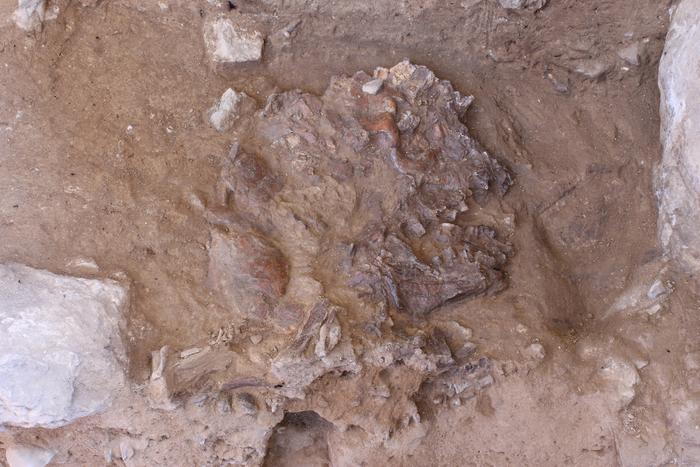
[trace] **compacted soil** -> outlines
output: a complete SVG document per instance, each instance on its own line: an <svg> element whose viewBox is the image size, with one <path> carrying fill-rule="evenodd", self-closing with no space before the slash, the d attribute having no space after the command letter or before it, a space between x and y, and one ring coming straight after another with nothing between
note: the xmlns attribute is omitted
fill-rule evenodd
<svg viewBox="0 0 700 467"><path fill-rule="evenodd" d="M393 66L404 59L427 67L463 94L476 98L462 119L472 135L512 176L513 186L496 202L513 253L504 269L507 287L500 291L452 302L432 313L441 319L453 319L470 328L479 353L494 362L493 384L474 398L444 411L421 410L427 429L421 440L385 460L381 448L351 455L336 452L325 432L333 428L313 412L286 417L270 439L266 465L323 465L341 458L372 465L629 465L698 465L697 393L700 389L697 300L681 275L666 267L657 243L653 173L660 156L657 67L662 52L670 2L655 0L551 0L542 8L504 9L497 0L386 0L369 2L333 0L138 1L52 2L59 14L33 33L20 30L10 19L16 3L0 1L0 259L61 273L129 278L132 296L128 338L130 380L140 385L151 375L151 352L167 345L178 350L200 345L231 326L232 319L206 286L211 228L200 207L215 204L221 169L232 145L231 135L211 128L206 113L228 87L248 93L261 107L272 93L296 89L321 95L332 77ZM242 64L213 64L206 53L201 30L206 19L218 14L249 15L266 38L261 62ZM123 460L104 456L105 444L121 433L95 434L94 423L82 422L59 430L15 433L15 437L65 448L53 461L58 465L96 465ZM195 446L184 440L168 459L190 459ZM94 259L100 271L80 269L80 259ZM640 49L633 59L624 51L632 45ZM658 280L663 293L646 294ZM159 431L157 417L149 429Z"/></svg>

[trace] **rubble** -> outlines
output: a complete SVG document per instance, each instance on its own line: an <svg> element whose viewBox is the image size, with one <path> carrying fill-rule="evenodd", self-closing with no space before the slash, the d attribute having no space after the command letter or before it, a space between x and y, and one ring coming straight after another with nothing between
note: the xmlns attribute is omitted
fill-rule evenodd
<svg viewBox="0 0 700 467"><path fill-rule="evenodd" d="M0 424L28 427L57 427L106 409L124 384L126 356L121 334L128 306L128 290L123 286L112 280L85 279L59 275L17 264L0 265L0 353Z"/></svg>
<svg viewBox="0 0 700 467"><path fill-rule="evenodd" d="M235 15L231 16L219 15L206 22L204 28L204 42L208 53L212 61L220 63L231 63L254 62L261 60L264 41L262 33L255 29L255 24L249 17L242 15Z"/></svg>

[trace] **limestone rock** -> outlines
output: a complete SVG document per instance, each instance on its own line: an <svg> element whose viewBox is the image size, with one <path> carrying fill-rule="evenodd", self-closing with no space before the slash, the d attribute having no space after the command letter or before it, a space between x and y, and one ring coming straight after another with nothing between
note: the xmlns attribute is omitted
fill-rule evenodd
<svg viewBox="0 0 700 467"><path fill-rule="evenodd" d="M17 264L0 265L0 377L0 424L28 427L55 427L64 425L78 418L96 413L106 408L124 382L125 350L120 333L128 302L128 291L115 281L86 279L58 275Z"/></svg>
<svg viewBox="0 0 700 467"><path fill-rule="evenodd" d="M641 49L642 47L640 42L635 42L617 51L618 56L627 63L631 65L636 66L640 65L641 59L642 50Z"/></svg>
<svg viewBox="0 0 700 467"><path fill-rule="evenodd" d="M14 445L7 447L5 454L7 462L9 467L44 467L53 459L54 453L48 450L33 446Z"/></svg>
<svg viewBox="0 0 700 467"><path fill-rule="evenodd" d="M383 84L383 79L374 79L362 85L362 91L366 93L371 95L375 95L379 91Z"/></svg>
<svg viewBox="0 0 700 467"><path fill-rule="evenodd" d="M627 287L622 291L606 314L610 315L622 313L630 314L635 313L654 315L658 313L666 307L666 303L674 288L673 282L667 276L667 266L662 263L651 262L639 268L632 276Z"/></svg>
<svg viewBox="0 0 700 467"><path fill-rule="evenodd" d="M635 366L631 363L622 359L611 357L604 360L600 368L599 373L602 378L607 384L607 395L614 408L622 409L630 404L636 395L636 386L640 383L640 378Z"/></svg>
<svg viewBox="0 0 700 467"><path fill-rule="evenodd" d="M241 15L230 17L220 15L205 24L204 31L204 40L208 54L214 62L228 63L251 62L260 61L264 42L263 35L257 30L248 17Z"/></svg>
<svg viewBox="0 0 700 467"><path fill-rule="evenodd" d="M99 272L99 266L94 259L87 257L78 257L74 258L67 262L66 266L71 273L80 274L95 274Z"/></svg>
<svg viewBox="0 0 700 467"><path fill-rule="evenodd" d="M547 0L499 0L499 4L505 9L518 10L527 8L531 8L535 10L539 10L543 8L547 5Z"/></svg>
<svg viewBox="0 0 700 467"><path fill-rule="evenodd" d="M46 14L46 0L18 0L18 7L12 15L12 19L19 28L30 31L40 28Z"/></svg>
<svg viewBox="0 0 700 467"><path fill-rule="evenodd" d="M697 46L700 36L700 0L684 0L678 4L673 15L664 51L659 68L659 83L661 94L661 108L663 156L656 175L656 187L659 200L659 232L661 243L667 254L691 272L700 270L700 231L697 227L700 222L700 132L698 128L700 120L700 79L697 71L700 67L700 50Z"/></svg>
<svg viewBox="0 0 700 467"><path fill-rule="evenodd" d="M546 352L543 345L539 343L534 343L530 345L525 349L525 354L530 358L534 360L542 360L546 357Z"/></svg>
<svg viewBox="0 0 700 467"><path fill-rule="evenodd" d="M229 130L238 119L248 111L252 111L255 107L255 103L248 95L243 92L238 92L229 88L222 95L218 103L209 109L208 114L209 122L217 131L222 132Z"/></svg>
<svg viewBox="0 0 700 467"><path fill-rule="evenodd" d="M577 63L575 68L575 72L589 79L595 80L601 78L609 71L610 67L609 65L603 62L596 60L582 60Z"/></svg>

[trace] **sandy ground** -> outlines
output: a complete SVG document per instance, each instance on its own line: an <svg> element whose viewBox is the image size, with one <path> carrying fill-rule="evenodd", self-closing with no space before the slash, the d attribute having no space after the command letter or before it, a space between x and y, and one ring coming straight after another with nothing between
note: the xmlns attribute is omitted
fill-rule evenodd
<svg viewBox="0 0 700 467"><path fill-rule="evenodd" d="M16 261L57 272L85 274L68 266L74 257L94 258L103 277L124 272L132 282L134 295L130 326L131 379L142 382L149 376L149 352L167 344L179 349L198 344L231 321L202 286L207 272L207 223L189 204L193 195L213 201L220 164L232 141L209 126L204 113L229 86L246 92L262 104L271 92L296 88L319 94L332 76L394 64L405 58L426 66L476 100L465 119L472 134L515 175L515 184L501 205L515 219L512 240L516 253L508 269L509 288L499 294L455 303L436 313L468 323L481 353L500 363L494 387L468 404L424 417L432 423L426 438L411 455L391 459L391 465L699 465L698 396L700 389L697 299L683 277L663 268L656 240L656 213L651 174L659 158L656 69L668 20L668 0L551 0L543 10L506 11L495 0L362 2L298 0L235 1L236 11L252 14L267 37L261 63L214 67L205 54L201 27L206 16L230 10L227 4L187 1L142 2L127 0L101 1L94 7L58 0L59 18L46 22L42 31L26 34L9 20L16 3L2 0L0 10L0 261ZM75 427L35 435L71 447L75 454L57 459L68 465L97 465L104 449L89 434L90 424ZM659 312L647 314L634 296L622 312L614 311L620 296L638 286L646 291L657 278L676 285ZM322 465L323 454L303 455L304 461L294 461L295 441L276 434L268 465ZM618 384L605 377L610 360L635 362L640 379L629 402ZM333 448L320 441L324 425L310 421L308 450ZM617 52L635 42L643 44L640 65L630 65ZM544 346L544 361L531 357L526 349L535 342ZM302 21L288 40L279 32L298 19ZM365 465L378 465L379 453L367 452ZM303 431L304 423L291 421L289 432ZM585 70L604 68L602 76L588 77Z"/></svg>

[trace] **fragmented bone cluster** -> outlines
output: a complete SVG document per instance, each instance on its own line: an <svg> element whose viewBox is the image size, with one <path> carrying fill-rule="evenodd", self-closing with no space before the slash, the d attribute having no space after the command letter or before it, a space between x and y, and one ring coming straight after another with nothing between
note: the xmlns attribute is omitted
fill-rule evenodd
<svg viewBox="0 0 700 467"><path fill-rule="evenodd" d="M460 120L473 99L456 92L449 82L440 80L428 69L405 61L389 69L334 78L323 97L295 91L270 96L263 109L249 116L237 116L236 140L222 170L218 204L205 212L212 225L208 285L223 305L242 320L267 327L268 341L277 351L261 364L239 373L237 386L252 384L273 388L298 410L314 410L341 432L359 426L368 442L407 446L400 438L417 439L422 428L417 403L430 405L470 396L491 382L489 360L473 360L474 348L459 323L439 323L429 315L448 302L504 288L504 271L511 249L493 225L484 225L473 212L504 195L512 183L509 173L474 140Z"/></svg>
<svg viewBox="0 0 700 467"><path fill-rule="evenodd" d="M216 231L212 234L211 285L220 290L229 305L251 320L269 320L283 327L298 325L316 303L326 298L371 322L380 306L415 315L425 315L448 301L502 288L503 272L510 250L491 227L472 222L470 207L492 196L502 196L512 182L507 171L470 137L460 118L473 100L454 91L449 82L438 80L430 70L404 62L391 69L377 69L375 80L363 73L334 80L322 98L296 91L271 96L264 109L255 115L249 129L257 137L242 149L235 145L222 175L222 199L230 214L225 220L213 221L226 227L226 232ZM380 82L382 87L368 94L366 84Z"/></svg>

